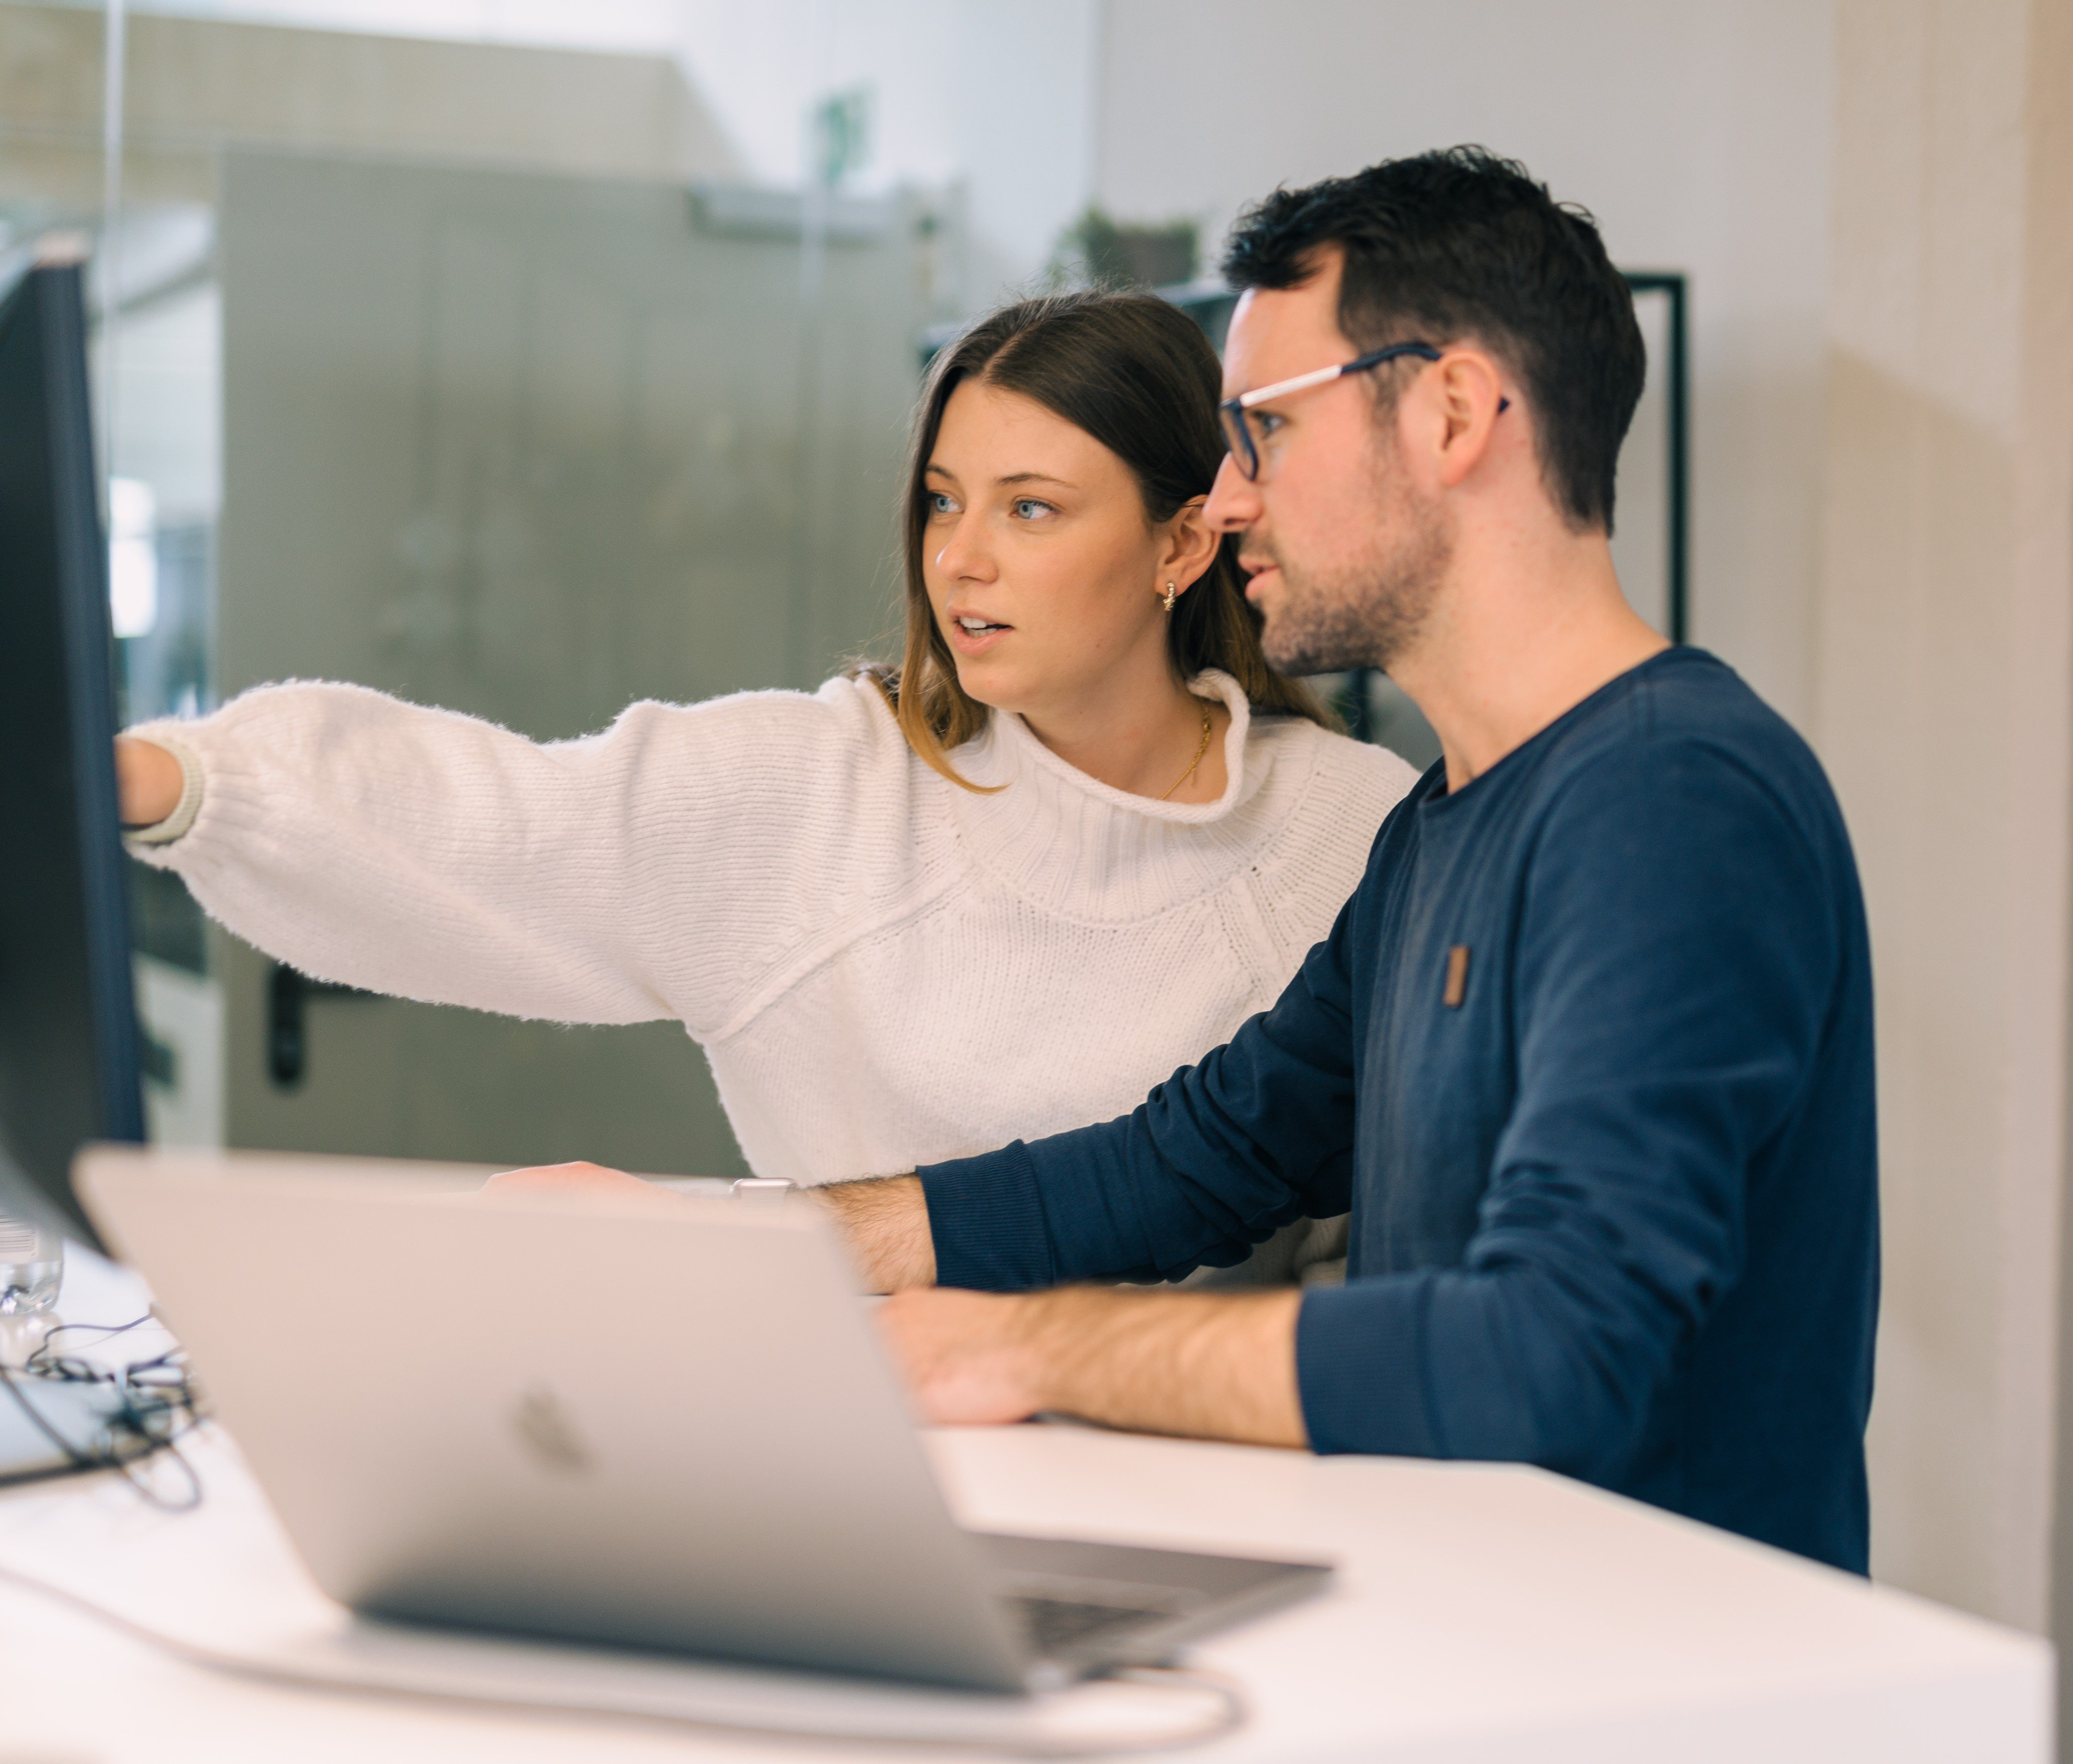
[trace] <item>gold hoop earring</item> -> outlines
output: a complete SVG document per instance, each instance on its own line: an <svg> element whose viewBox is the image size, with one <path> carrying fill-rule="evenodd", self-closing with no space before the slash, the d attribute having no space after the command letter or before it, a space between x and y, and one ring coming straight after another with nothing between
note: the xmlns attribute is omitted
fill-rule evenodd
<svg viewBox="0 0 2073 1764"><path fill-rule="evenodd" d="M1170 580L1166 583L1164 594L1162 597L1164 609L1168 616L1173 612L1178 591L1176 583Z"/></svg>

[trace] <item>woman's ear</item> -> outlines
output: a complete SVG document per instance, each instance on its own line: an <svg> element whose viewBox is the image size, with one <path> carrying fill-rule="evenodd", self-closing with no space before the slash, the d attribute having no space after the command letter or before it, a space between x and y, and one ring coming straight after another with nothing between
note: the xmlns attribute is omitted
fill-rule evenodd
<svg viewBox="0 0 2073 1764"><path fill-rule="evenodd" d="M1174 580L1184 591L1208 571L1218 554L1222 535L1205 519L1206 496L1195 497L1182 505L1166 524L1167 541L1159 563L1159 581Z"/></svg>

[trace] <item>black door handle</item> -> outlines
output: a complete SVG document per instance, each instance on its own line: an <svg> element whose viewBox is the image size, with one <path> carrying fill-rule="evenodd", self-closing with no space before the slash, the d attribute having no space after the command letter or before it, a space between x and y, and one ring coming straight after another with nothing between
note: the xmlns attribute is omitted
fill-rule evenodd
<svg viewBox="0 0 2073 1764"><path fill-rule="evenodd" d="M371 997L377 995L352 987L315 980L284 963L274 962L267 978L267 1069L271 1082L280 1090L297 1088L306 1075L307 1061L307 1002L311 996Z"/></svg>

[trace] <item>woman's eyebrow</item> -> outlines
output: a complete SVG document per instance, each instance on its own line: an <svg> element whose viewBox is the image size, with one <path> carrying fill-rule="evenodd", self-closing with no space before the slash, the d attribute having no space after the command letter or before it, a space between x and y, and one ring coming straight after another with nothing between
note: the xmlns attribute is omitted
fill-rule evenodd
<svg viewBox="0 0 2073 1764"><path fill-rule="evenodd" d="M995 480L997 485L1005 486L1030 483L1045 483L1070 489L1077 487L1072 482L1052 475L1034 471L1025 471L1004 476Z"/></svg>

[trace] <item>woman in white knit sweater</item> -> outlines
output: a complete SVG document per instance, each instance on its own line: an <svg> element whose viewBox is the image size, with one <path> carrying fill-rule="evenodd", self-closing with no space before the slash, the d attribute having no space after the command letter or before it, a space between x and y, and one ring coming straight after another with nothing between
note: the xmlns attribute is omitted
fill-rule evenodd
<svg viewBox="0 0 2073 1764"><path fill-rule="evenodd" d="M478 720L340 684L263 686L199 721L146 725L120 744L125 816L141 855L180 873L203 905L234 932L311 975L415 999L574 1023L678 1019L707 1052L742 1150L757 1173L810 1183L905 1169L1122 1113L1272 1000L1355 885L1379 822L1413 780L1401 760L1325 729L1304 691L1266 668L1232 554L1201 515L1219 458L1215 356L1184 315L1150 297L1096 295L1018 303L980 323L938 360L918 414L905 497L908 641L899 670L860 669L813 694L760 690L689 706L638 703L599 736L542 746Z"/></svg>

